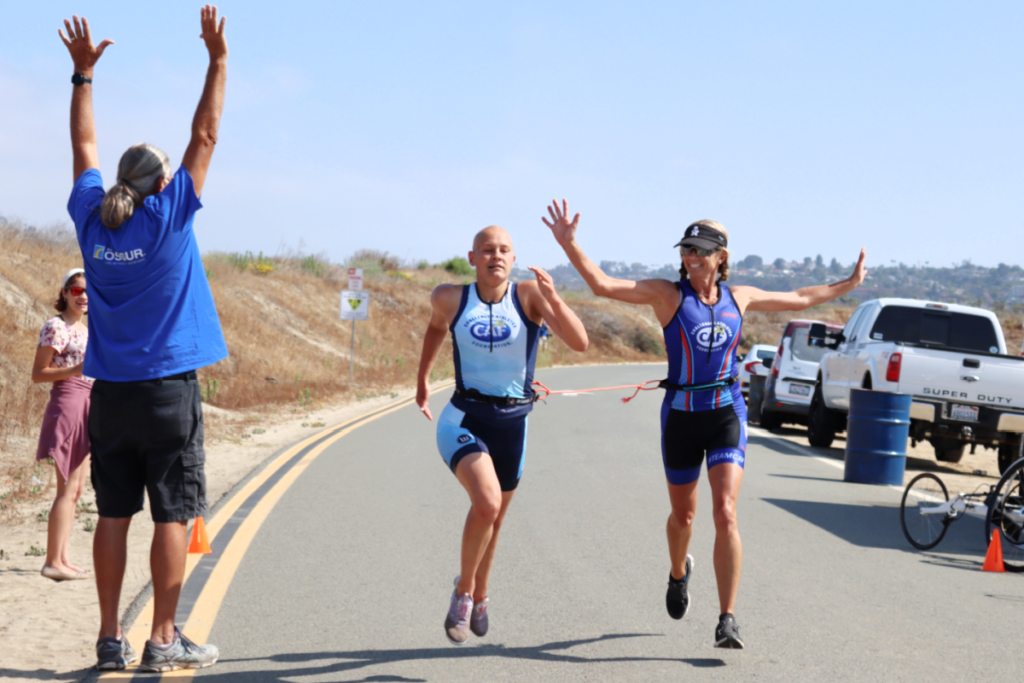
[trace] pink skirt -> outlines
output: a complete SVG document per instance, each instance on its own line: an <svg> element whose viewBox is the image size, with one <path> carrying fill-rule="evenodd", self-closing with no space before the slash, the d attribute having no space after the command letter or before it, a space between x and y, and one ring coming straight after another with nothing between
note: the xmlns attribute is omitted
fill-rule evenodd
<svg viewBox="0 0 1024 683"><path fill-rule="evenodd" d="M79 377L71 377L54 383L50 395L50 399L45 411L36 457L37 461L47 458L52 458L66 483L70 476L82 463L91 450L88 432L88 418L92 383Z"/></svg>

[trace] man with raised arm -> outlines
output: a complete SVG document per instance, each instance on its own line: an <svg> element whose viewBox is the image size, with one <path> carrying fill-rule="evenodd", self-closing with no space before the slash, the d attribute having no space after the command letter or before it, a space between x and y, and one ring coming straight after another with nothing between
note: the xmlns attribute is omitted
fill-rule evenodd
<svg viewBox="0 0 1024 683"><path fill-rule="evenodd" d="M541 269L531 267L537 280L513 284L508 278L515 259L511 237L504 229L492 225L476 234L468 260L476 269L476 283L467 285L440 285L431 293L432 316L426 331L417 382L417 405L431 421L428 380L433 366L449 331L453 339L456 382L455 394L439 416L436 443L445 462L469 495L471 506L464 525L460 566L444 627L450 643L464 645L471 631L482 638L488 631L488 581L501 525L522 474L526 442L527 420L534 398L532 383L541 321L546 321L552 331L576 351L586 351L589 337L579 319L557 294L551 276Z"/></svg>
<svg viewBox="0 0 1024 683"><path fill-rule="evenodd" d="M227 350L193 230L193 221L217 139L225 92L227 49L224 19L218 20L216 6L201 8L202 37L210 58L203 91L192 125L192 135L179 169L173 173L167 155L150 144L133 145L121 156L115 185L105 192L99 169L92 100L94 66L112 41L93 44L87 19L75 17L59 33L74 62L71 129L75 181L68 207L75 224L90 291L89 333L91 342L82 373L94 378L89 426L92 449L92 476L100 519L94 536L94 562L101 615L96 667L102 670L122 669L139 657L122 632L117 616L127 551L127 535L132 516L143 508L144 492L148 492L155 529L150 556L154 605L152 631L142 653L141 670L157 672L206 667L216 662L219 650L213 645L199 646L183 636L173 623L184 575L188 539L186 522L207 512L201 396L195 371L227 357Z"/></svg>

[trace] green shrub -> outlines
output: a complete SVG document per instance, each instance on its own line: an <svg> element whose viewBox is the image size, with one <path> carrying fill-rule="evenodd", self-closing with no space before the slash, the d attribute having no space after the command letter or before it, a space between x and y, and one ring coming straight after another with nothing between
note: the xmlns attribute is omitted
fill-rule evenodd
<svg viewBox="0 0 1024 683"><path fill-rule="evenodd" d="M261 275L265 275L275 270L276 266L274 262L271 258L264 256L262 252L255 256L250 250L243 253L229 253L224 255L224 260L239 270L244 271L251 270Z"/></svg>
<svg viewBox="0 0 1024 683"><path fill-rule="evenodd" d="M626 335L626 342L638 351L661 357L665 355L665 351L661 342L648 332L639 326Z"/></svg>
<svg viewBox="0 0 1024 683"><path fill-rule="evenodd" d="M457 276L465 276L473 274L474 270L467 260L463 257L456 256L440 264L443 269Z"/></svg>
<svg viewBox="0 0 1024 683"><path fill-rule="evenodd" d="M212 404L216 402L216 397L219 386L219 381L215 378L206 377L206 385L205 390L200 384L201 395L202 401L209 404Z"/></svg>
<svg viewBox="0 0 1024 683"><path fill-rule="evenodd" d="M300 259L300 265L303 271L315 277L324 277L327 271L327 263L318 259L315 255L310 255Z"/></svg>
<svg viewBox="0 0 1024 683"><path fill-rule="evenodd" d="M364 272L364 277L379 274L386 272L399 270L401 266L399 259L384 252L368 249L364 249L355 252L347 261L345 265L350 268L362 268Z"/></svg>

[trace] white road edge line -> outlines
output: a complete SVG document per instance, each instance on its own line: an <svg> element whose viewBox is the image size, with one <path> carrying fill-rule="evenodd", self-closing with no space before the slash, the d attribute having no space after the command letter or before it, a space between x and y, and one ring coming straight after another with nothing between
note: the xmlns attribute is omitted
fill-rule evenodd
<svg viewBox="0 0 1024 683"><path fill-rule="evenodd" d="M819 461L840 469L845 469L845 463L836 459L823 456L817 454L808 447L797 444L778 436L774 435L758 426L752 425L748 425L748 431L756 429L760 435L771 439L777 443L788 447L796 454L807 456ZM886 485L887 487L900 492L904 490L904 486Z"/></svg>

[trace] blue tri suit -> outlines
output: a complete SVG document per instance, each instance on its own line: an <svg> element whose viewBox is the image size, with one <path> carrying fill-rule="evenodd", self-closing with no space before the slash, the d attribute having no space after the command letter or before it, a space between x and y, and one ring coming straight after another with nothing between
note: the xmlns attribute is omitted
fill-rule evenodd
<svg viewBox="0 0 1024 683"><path fill-rule="evenodd" d="M488 453L492 459L503 492L515 490L522 475L526 443L528 413L532 410L532 403L525 402L533 397L532 385L540 327L527 318L519 299L515 283L510 282L500 302L488 303L481 300L475 284L464 285L459 309L449 328L452 336L457 390L439 417L437 429L437 444L442 457L453 473L462 458L474 452ZM506 397L521 405L499 405L485 401L483 397Z"/></svg>
<svg viewBox="0 0 1024 683"><path fill-rule="evenodd" d="M742 316L728 287L719 284L720 299L712 306L703 303L686 280L678 283L680 304L673 318L663 330L669 366L668 382L677 386L713 386L690 390L668 389L662 405L661 414L663 460L668 481L675 486L697 481L705 454L708 468L728 462L744 466L746 443L746 409L739 386L733 379L738 373L736 354L742 327Z"/></svg>

